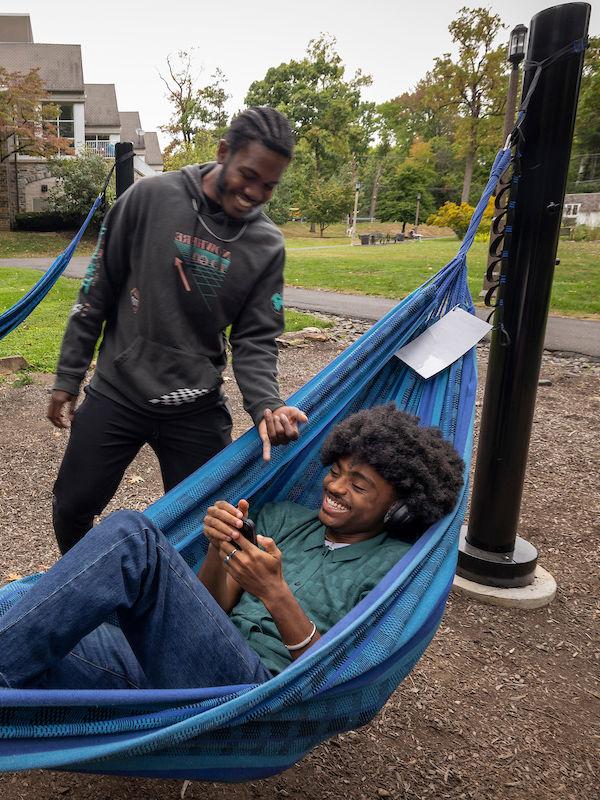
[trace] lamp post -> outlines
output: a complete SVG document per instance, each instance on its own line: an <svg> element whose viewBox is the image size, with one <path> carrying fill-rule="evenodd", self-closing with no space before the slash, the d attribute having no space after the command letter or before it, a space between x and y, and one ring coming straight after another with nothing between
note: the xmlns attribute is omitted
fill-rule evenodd
<svg viewBox="0 0 600 800"><path fill-rule="evenodd" d="M519 74L519 67L525 56L526 43L528 30L526 26L522 24L518 24L511 32L509 40L507 59L511 66L507 99L505 112L503 137L505 141L512 130L514 126Z"/></svg>
<svg viewBox="0 0 600 800"><path fill-rule="evenodd" d="M351 245L355 245L356 231L357 216L358 204L359 192L361 188L361 183L357 180L355 184L355 191L354 206L352 222L351 235Z"/></svg>
<svg viewBox="0 0 600 800"><path fill-rule="evenodd" d="M507 60L511 65L504 120L503 141L506 141L514 126L519 78L519 67L525 56L528 29L525 25L519 24L511 31L507 51ZM501 258L494 246L494 241L499 241L504 228L505 211L509 196L508 187L510 180L510 168L501 176L496 189L495 211L490 233L490 245L487 266L482 288L481 296L485 296L490 289L497 283L500 271ZM487 280L487 275L492 264L493 281Z"/></svg>
<svg viewBox="0 0 600 800"><path fill-rule="evenodd" d="M419 218L421 195L420 193L417 193L416 198L416 209L415 216L414 231L415 235L418 232Z"/></svg>

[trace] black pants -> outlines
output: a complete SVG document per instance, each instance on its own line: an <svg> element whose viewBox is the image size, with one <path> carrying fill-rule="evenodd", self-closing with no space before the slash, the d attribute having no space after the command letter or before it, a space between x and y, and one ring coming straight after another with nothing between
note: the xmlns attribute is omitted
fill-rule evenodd
<svg viewBox="0 0 600 800"><path fill-rule="evenodd" d="M176 418L151 417L130 409L96 393L88 393L75 414L68 443L53 491L53 525L59 548L63 554L82 538L93 525L94 516L101 513L114 495L127 468L145 443L150 445L158 457L165 493L201 466L231 441L231 417L224 400L212 407L196 413Z"/></svg>

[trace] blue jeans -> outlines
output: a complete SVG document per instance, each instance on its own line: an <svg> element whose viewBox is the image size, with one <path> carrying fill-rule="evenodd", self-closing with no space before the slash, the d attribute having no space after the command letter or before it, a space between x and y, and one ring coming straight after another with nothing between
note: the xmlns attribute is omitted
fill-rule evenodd
<svg viewBox="0 0 600 800"><path fill-rule="evenodd" d="M68 552L0 619L0 685L15 688L184 688L266 682L272 676L232 622L174 548L151 521L138 512L122 511L110 515ZM118 616L120 627L104 622L112 613Z"/></svg>

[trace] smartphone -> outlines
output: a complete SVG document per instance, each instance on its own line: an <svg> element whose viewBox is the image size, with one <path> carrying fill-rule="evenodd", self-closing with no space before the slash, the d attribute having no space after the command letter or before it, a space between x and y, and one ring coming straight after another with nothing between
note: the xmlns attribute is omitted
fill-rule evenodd
<svg viewBox="0 0 600 800"><path fill-rule="evenodd" d="M242 527L240 531L242 535L256 546L257 545L256 530L255 523L249 519L244 519Z"/></svg>

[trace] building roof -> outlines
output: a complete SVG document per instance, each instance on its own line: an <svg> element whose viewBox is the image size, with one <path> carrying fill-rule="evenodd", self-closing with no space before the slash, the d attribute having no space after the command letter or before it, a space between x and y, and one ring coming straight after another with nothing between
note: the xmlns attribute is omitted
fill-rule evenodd
<svg viewBox="0 0 600 800"><path fill-rule="evenodd" d="M33 43L33 36L30 18L30 14L0 14L0 42L24 42Z"/></svg>
<svg viewBox="0 0 600 800"><path fill-rule="evenodd" d="M564 202L565 204L580 204L579 212L595 212L600 211L600 192L593 192L591 193L574 193L566 194Z"/></svg>
<svg viewBox="0 0 600 800"><path fill-rule="evenodd" d="M108 127L119 130L121 125L118 109L115 88L115 84L89 84L85 83L85 123L86 127Z"/></svg>
<svg viewBox="0 0 600 800"><path fill-rule="evenodd" d="M145 148L144 137L137 132L142 130L139 112L136 111L132 112L119 112L121 127L121 136L120 138L122 142L132 142L134 150L142 150Z"/></svg>
<svg viewBox="0 0 600 800"><path fill-rule="evenodd" d="M146 148L145 155L145 159L146 163L152 166L163 166L163 159L157 134L156 132L144 132L144 138Z"/></svg>
<svg viewBox="0 0 600 800"><path fill-rule="evenodd" d="M19 43L1 43L0 48L0 65L10 72L26 73L35 68L39 68L40 76L49 92L83 93L84 89L81 50L80 45Z"/></svg>

